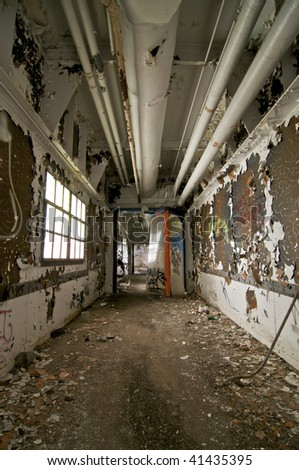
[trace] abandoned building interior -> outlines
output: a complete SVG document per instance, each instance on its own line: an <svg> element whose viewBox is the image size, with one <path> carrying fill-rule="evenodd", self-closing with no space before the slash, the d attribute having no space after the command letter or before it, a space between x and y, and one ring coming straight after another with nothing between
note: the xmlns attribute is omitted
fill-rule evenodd
<svg viewBox="0 0 299 470"><path fill-rule="evenodd" d="M48 339L52 331L63 327L103 294L117 292L121 280L140 275L146 278L145 290L159 290L167 298L194 292L221 311L264 345L270 346L292 302L298 294L299 270L298 234L299 114L299 1L294 0L0 0L0 261L0 375L9 373L19 352L31 350ZM299 369L299 321L297 300L275 346L276 353L294 368Z"/></svg>

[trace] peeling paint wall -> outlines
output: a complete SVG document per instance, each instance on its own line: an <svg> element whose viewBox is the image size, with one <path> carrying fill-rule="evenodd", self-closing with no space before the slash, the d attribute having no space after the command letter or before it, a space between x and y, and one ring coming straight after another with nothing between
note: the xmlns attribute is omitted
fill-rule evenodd
<svg viewBox="0 0 299 470"><path fill-rule="evenodd" d="M244 160L231 171L219 179L217 188L196 211L195 220L194 253L194 272L197 291L213 304L217 305L234 320L263 342L269 346L298 287L299 245L298 221L299 217L299 188L298 184L299 164L298 154L299 142L298 125L299 119L294 117L285 125L278 129L270 142L265 138L255 152L250 152ZM288 361L299 369L298 345L299 341L299 324L298 306L294 310L281 336L276 350Z"/></svg>
<svg viewBox="0 0 299 470"><path fill-rule="evenodd" d="M9 294L8 290L8 286L19 281L19 273L18 260L22 259L26 263L33 264L33 256L30 250L30 246L27 241L28 232L27 229L27 222L30 217L31 212L32 190L31 184L33 179L34 158L32 154L32 144L29 138L25 136L19 126L15 125L8 114L4 111L0 111L0 126L1 130L0 141L0 179L1 183L0 188L0 253L1 267L0 282L0 301L6 300Z"/></svg>
<svg viewBox="0 0 299 470"><path fill-rule="evenodd" d="M8 69L6 55L0 55L0 376L11 368L18 353L29 350L47 339L52 331L63 326L102 293L105 279L105 255L103 237L103 208L99 198L94 198L92 188L78 177L78 172L72 162L80 157L78 152L67 155L64 147L65 129L61 129L61 146L57 146L53 132L61 114L63 105L53 114L48 103L53 99L48 95L52 85L44 79L48 71L35 35L30 32L30 24L23 18L21 10L16 7L11 22L15 26L6 49L11 51L11 61ZM46 176L47 170L87 206L87 231L84 260L70 263L59 261L45 263L42 258ZM82 173L86 175L86 138L80 151L84 158L80 162ZM67 87L70 80L56 72L56 81ZM79 82L78 73L69 88L69 93L74 92ZM78 117L74 112L72 127ZM68 100L66 95L64 102L66 107ZM80 142L75 142L77 150ZM47 127L49 122L53 128Z"/></svg>
<svg viewBox="0 0 299 470"><path fill-rule="evenodd" d="M75 315L97 298L102 291L105 273L104 264L104 245L102 240L103 218L100 210L78 186L72 176L62 169L51 154L41 154L41 148L35 145L35 138L31 139L12 119L3 109L0 113L1 124L0 129L0 176L1 180L0 193L1 200L0 211L0 297L0 373L11 367L15 356L22 351L30 349L47 338L51 331L66 324ZM41 228L43 224L45 180L46 169L51 169L52 173L88 204L88 236L86 241L85 260L74 264L44 265L42 259L42 247Z"/></svg>

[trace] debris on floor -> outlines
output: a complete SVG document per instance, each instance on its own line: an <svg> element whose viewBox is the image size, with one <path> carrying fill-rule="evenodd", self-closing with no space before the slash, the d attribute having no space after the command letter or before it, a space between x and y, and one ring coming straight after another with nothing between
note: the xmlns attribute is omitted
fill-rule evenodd
<svg viewBox="0 0 299 470"><path fill-rule="evenodd" d="M165 299L162 294L135 293L127 290L110 297L100 298L68 325L63 334L52 337L35 351L22 354L16 361L16 367L0 380L0 449L268 449L299 449L299 373L273 353L262 372L252 380L232 383L221 389L221 383L231 375L256 369L267 353L267 348L253 338L224 315L201 299L193 296Z"/></svg>

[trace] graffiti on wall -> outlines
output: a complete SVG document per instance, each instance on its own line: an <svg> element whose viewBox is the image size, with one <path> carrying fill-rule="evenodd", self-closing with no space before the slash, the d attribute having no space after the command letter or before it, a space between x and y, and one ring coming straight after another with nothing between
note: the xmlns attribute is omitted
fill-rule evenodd
<svg viewBox="0 0 299 470"><path fill-rule="evenodd" d="M176 244L175 246L171 245L171 263L173 268L173 272L179 274L180 274L180 270L182 262L182 254L178 246Z"/></svg>
<svg viewBox="0 0 299 470"><path fill-rule="evenodd" d="M165 277L164 273L158 268L154 267L148 269L147 280L148 285L149 289L158 290L160 286L159 285L159 281L164 287L165 281Z"/></svg>
<svg viewBox="0 0 299 470"><path fill-rule="evenodd" d="M5 362L5 354L12 349L14 343L13 328L10 318L12 310L0 310L0 365Z"/></svg>

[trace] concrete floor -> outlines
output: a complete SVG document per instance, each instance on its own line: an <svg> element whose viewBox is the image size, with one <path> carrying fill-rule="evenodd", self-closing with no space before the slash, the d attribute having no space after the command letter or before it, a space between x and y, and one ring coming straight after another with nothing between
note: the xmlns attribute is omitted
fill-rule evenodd
<svg viewBox="0 0 299 470"><path fill-rule="evenodd" d="M262 372L250 383L222 385L226 378L237 373L251 371L259 365L268 350L217 310L209 306L209 313L199 313L197 308L206 304L195 296L165 299L162 292L147 292L143 275L122 279L119 292L112 296L99 299L65 328L64 334L49 340L38 350L35 362L27 369L15 369L9 381L0 385L0 444L2 449L228 449L299 449L299 390L287 379L298 376L295 370L274 354Z"/></svg>

